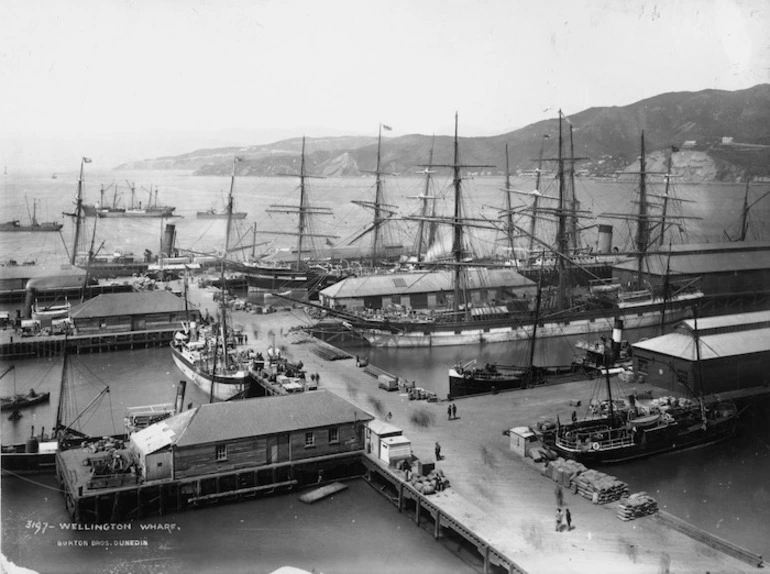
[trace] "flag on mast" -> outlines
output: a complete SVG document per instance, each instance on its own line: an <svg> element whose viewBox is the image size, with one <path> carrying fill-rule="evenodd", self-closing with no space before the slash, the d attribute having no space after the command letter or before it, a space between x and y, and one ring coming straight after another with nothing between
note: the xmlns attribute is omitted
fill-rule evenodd
<svg viewBox="0 0 770 574"><path fill-rule="evenodd" d="M83 157L82 160L85 163L91 163L92 161L92 159L87 157Z"/></svg>
<svg viewBox="0 0 770 574"><path fill-rule="evenodd" d="M392 128L390 126L383 124L381 124L383 129L387 131L392 131Z"/></svg>

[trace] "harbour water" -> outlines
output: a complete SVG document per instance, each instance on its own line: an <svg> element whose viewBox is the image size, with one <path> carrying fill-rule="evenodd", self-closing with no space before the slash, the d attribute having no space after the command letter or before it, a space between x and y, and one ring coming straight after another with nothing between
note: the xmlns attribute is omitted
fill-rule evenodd
<svg viewBox="0 0 770 574"><path fill-rule="evenodd" d="M363 563L373 573L381 563L383 572L466 572L469 568L361 483L331 501L335 506L301 507L293 495L217 507L163 518L182 527L173 534L146 534L149 546L106 553L94 546L74 548L74 554L58 552L57 540L84 540L83 533L54 531L34 534L36 521L57 525L66 520L64 505L52 479L2 478L3 553L12 560L42 572L142 571L147 572L269 571L294 558L293 565L325 572L359 572ZM609 471L630 484L633 491L645 490L658 499L661 506L701 527L765 556L770 556L770 491L765 478L770 474L770 427L764 414L749 419L741 436L729 443L612 467ZM110 389L97 408L83 419L90 434L109 434L121 431L123 410L128 406L172 401L179 375L166 348L80 356L73 361L75 409L84 407L108 382ZM199 178L179 173L137 172L131 173L87 172L87 201L96 201L98 184L129 179L140 185L158 185L161 203L177 205L177 245L201 252L222 247L225 222L195 220L195 213L220 200L230 184L227 178ZM448 367L456 361L474 358L479 352L481 362L515 362L524 353L521 343L470 348L412 349L370 349L365 352L371 363L430 389L444 383ZM17 388L52 392L51 403L29 409L16 424L2 418L2 443L24 441L32 426L51 428L58 399L61 358L17 361L15 372L0 380L0 394L11 394L15 375ZM43 220L53 219L63 211L70 211L76 187L77 174L62 174L55 181L45 174L5 177L0 209L9 218L23 216L23 195L42 199ZM680 196L699 199L694 207L704 219L695 223L689 241L719 241L738 219L744 186L721 185L679 185ZM241 178L236 181L236 209L250 212L247 221L257 220L259 229L277 229L286 223L263 213L270 203L289 203L296 184L291 178ZM96 236L106 252L118 250L140 254L146 249L156 252L160 237L160 220L99 220ZM34 259L40 264L56 264L66 260L65 242L55 234L0 234L1 259ZM633 185L585 181L584 207L597 212L627 210L633 199ZM370 199L372 179L330 180L316 183L316 202L338 209L352 199ZM469 183L470 197L478 210L496 218L491 207L501 203L498 178L479 178ZM341 208L331 223L341 236L363 226L368 214L353 205ZM538 347L538 358L547 365L571 358L575 341L565 340ZM396 202L406 206L419 191L419 178L396 178L389 186ZM186 402L201 403L209 400L189 384ZM614 244L621 245L631 234L617 226ZM70 243L71 225L66 220L62 237ZM214 562L228 548L227 566ZM525 190L532 182L521 180L517 184ZM770 209L764 207L764 221L770 221ZM132 536L115 536L114 540L133 540ZM289 246L285 238L276 246Z"/></svg>

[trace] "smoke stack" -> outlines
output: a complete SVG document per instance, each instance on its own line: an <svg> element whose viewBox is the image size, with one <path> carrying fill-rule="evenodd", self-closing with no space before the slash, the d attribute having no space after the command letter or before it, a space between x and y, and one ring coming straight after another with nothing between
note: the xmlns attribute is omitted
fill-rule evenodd
<svg viewBox="0 0 770 574"><path fill-rule="evenodd" d="M611 252L612 246L613 227L611 225L601 224L598 227L598 241L597 252L602 254Z"/></svg>
<svg viewBox="0 0 770 574"><path fill-rule="evenodd" d="M623 332L623 321L619 319L615 319L612 335L612 347L613 355L616 359L620 354L620 349L622 340Z"/></svg>
<svg viewBox="0 0 770 574"><path fill-rule="evenodd" d="M173 256L175 239L175 224L166 224L161 247L161 255L167 257Z"/></svg>
<svg viewBox="0 0 770 574"><path fill-rule="evenodd" d="M186 380L180 380L177 387L177 393L175 403L175 413L178 414L183 411L185 395L186 387Z"/></svg>

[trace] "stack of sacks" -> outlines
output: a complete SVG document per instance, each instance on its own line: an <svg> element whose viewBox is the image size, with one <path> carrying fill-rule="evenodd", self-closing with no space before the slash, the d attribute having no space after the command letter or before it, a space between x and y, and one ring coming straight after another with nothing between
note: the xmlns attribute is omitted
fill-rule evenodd
<svg viewBox="0 0 770 574"><path fill-rule="evenodd" d="M547 476L564 487L570 488L575 477L581 473L587 470L586 466L576 461L559 458L557 460L548 462L542 473Z"/></svg>
<svg viewBox="0 0 770 574"><path fill-rule="evenodd" d="M620 520L627 521L656 513L658 509L657 501L644 492L631 494L628 498L623 498L619 504L617 515Z"/></svg>
<svg viewBox="0 0 770 574"><path fill-rule="evenodd" d="M573 492L593 501L596 504L603 504L617 500L625 496L628 496L629 492L627 484L619 480L615 477L591 469L577 475L573 480L571 485Z"/></svg>

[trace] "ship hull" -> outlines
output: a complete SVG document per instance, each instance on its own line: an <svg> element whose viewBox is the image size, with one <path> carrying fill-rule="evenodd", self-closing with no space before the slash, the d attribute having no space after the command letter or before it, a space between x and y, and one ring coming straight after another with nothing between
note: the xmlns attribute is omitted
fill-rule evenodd
<svg viewBox="0 0 770 574"><path fill-rule="evenodd" d="M493 320L449 323L425 323L421 325L392 323L386 327L354 326L349 327L364 337L372 347L424 347L466 345L476 345L480 343L495 343L522 340L531 340L533 328L532 324L523 324L511 318ZM537 339L605 333L612 330L616 319L623 320L625 329L635 329L661 325L662 303L641 306L603 311L592 311L564 316L559 320L540 323L537 330ZM671 304L666 306L666 323L674 323L688 317L691 312L689 307L694 301L683 301L672 308Z"/></svg>
<svg viewBox="0 0 770 574"><path fill-rule="evenodd" d="M589 447L585 450L564 447L557 442L554 448L559 455L565 458L575 460L587 465L618 463L676 451L710 445L731 438L737 432L737 419L733 418L716 423L704 429L700 427L689 430L673 433L638 444L608 448L602 447L596 450Z"/></svg>
<svg viewBox="0 0 770 574"><path fill-rule="evenodd" d="M38 225L24 225L0 224L0 232L56 232L62 230L63 224L54 223L50 224L43 223Z"/></svg>
<svg viewBox="0 0 770 574"><path fill-rule="evenodd" d="M507 373L501 372L496 375L492 375L484 377L475 376L470 373L460 373L454 369L450 369L449 376L449 397L454 398L492 392L517 389L523 388L524 382L524 370L515 371Z"/></svg>
<svg viewBox="0 0 770 574"><path fill-rule="evenodd" d="M295 271L290 269L248 266L238 268L245 274L248 287L256 289L272 291L294 289L306 289L311 293L315 293L341 280L341 276L311 270Z"/></svg>
<svg viewBox="0 0 770 574"><path fill-rule="evenodd" d="M177 367L187 379L196 385L206 394L222 401L227 400L248 389L252 376L246 371L239 371L230 375L211 375L203 372L172 342L171 347L173 359Z"/></svg>

